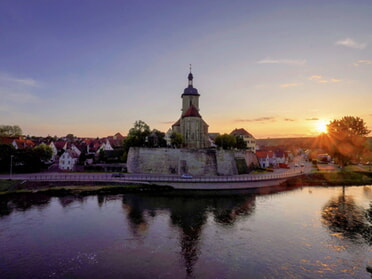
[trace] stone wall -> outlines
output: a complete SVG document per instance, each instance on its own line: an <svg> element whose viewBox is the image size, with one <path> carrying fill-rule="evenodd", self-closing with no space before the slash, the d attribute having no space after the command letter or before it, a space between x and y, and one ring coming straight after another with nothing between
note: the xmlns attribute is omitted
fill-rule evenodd
<svg viewBox="0 0 372 279"><path fill-rule="evenodd" d="M254 153L247 151L231 151L211 149L180 149L158 148L135 148L131 147L128 154L127 165L129 173L174 174L182 175L183 174L190 174L196 176L234 175L238 174L235 158L244 158L248 167L252 164L258 167L258 161L256 156Z"/></svg>

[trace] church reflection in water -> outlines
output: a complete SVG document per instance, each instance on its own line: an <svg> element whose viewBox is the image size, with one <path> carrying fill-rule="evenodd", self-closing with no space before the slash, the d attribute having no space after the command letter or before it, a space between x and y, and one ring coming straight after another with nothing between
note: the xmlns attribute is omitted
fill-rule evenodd
<svg viewBox="0 0 372 279"><path fill-rule="evenodd" d="M252 194L240 196L207 196L193 195L181 196L127 195L123 196L123 204L131 230L134 236L138 236L144 233L148 228L148 218L155 217L158 210L169 212L171 224L179 228L180 234L180 246L187 274L192 275L194 266L201 252L199 247L203 226L206 222L209 214L212 214L215 222L225 226L230 226L241 216L248 216L254 212L256 195Z"/></svg>

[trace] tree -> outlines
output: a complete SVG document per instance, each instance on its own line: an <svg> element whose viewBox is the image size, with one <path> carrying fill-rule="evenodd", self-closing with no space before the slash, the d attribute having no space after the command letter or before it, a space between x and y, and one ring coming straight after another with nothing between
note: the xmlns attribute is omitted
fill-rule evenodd
<svg viewBox="0 0 372 279"><path fill-rule="evenodd" d="M0 125L0 136L13 137L21 136L22 135L22 131L20 127L17 125L12 126L10 125Z"/></svg>
<svg viewBox="0 0 372 279"><path fill-rule="evenodd" d="M53 152L51 147L45 144L41 144L33 148L33 150L37 156L40 160L42 162L47 162L52 158Z"/></svg>
<svg viewBox="0 0 372 279"><path fill-rule="evenodd" d="M134 127L130 129L128 135L124 140L124 146L126 150L127 151L128 151L130 147L139 147L146 146L148 139L149 134L150 136L150 128L146 123L141 120L139 120L134 123Z"/></svg>
<svg viewBox="0 0 372 279"><path fill-rule="evenodd" d="M244 140L243 137L239 136L235 136L236 138L236 148L239 149L247 149L247 144Z"/></svg>
<svg viewBox="0 0 372 279"><path fill-rule="evenodd" d="M171 139L171 146L177 147L178 148L182 146L183 142L183 137L181 133L173 132L170 137Z"/></svg>
<svg viewBox="0 0 372 279"><path fill-rule="evenodd" d="M155 130L152 130L150 135L148 137L147 147L166 147L165 133L162 132L158 130L154 129Z"/></svg>
<svg viewBox="0 0 372 279"><path fill-rule="evenodd" d="M236 138L234 135L222 134L224 135L220 135L216 136L215 140L215 144L219 147L221 147L224 149L231 149L236 147Z"/></svg>
<svg viewBox="0 0 372 279"><path fill-rule="evenodd" d="M67 141L72 142L73 142L76 137L71 133L67 134L66 137Z"/></svg>
<svg viewBox="0 0 372 279"><path fill-rule="evenodd" d="M346 116L341 119L332 121L327 125L327 129L328 133L327 140L324 144L328 152L337 160L340 165L345 165L354 160L359 161L362 154L366 147L366 137L370 132L367 127L363 119L356 117L350 116Z"/></svg>

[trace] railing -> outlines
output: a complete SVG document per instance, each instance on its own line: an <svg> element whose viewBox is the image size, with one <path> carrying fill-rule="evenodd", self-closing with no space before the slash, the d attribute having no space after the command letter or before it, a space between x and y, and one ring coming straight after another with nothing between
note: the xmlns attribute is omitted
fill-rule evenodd
<svg viewBox="0 0 372 279"><path fill-rule="evenodd" d="M83 173L79 174L46 174L26 175L22 176L22 179L36 181L88 181L92 182L97 181L108 182L112 181L119 182L171 182L194 183L215 183L238 182L249 182L281 179L293 177L303 173L303 169L293 169L282 173L245 175L229 176L219 176L201 177L183 178L179 176L170 176L148 175L134 175L136 174L125 175L118 177L114 177L111 173L99 174L87 174Z"/></svg>

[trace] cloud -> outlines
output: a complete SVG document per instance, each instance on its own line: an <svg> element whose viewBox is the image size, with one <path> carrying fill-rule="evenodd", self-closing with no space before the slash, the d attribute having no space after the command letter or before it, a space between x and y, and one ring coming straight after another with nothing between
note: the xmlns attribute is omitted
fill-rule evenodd
<svg viewBox="0 0 372 279"><path fill-rule="evenodd" d="M302 65L306 64L306 60L299 60L281 59L277 59L265 58L261 60L256 62L258 64L278 64L295 65Z"/></svg>
<svg viewBox="0 0 372 279"><path fill-rule="evenodd" d="M237 122L260 122L271 121L275 121L275 117L259 117L261 118L249 119L241 119L235 121Z"/></svg>
<svg viewBox="0 0 372 279"><path fill-rule="evenodd" d="M309 77L309 80L318 80L322 78L322 76L320 75L313 75Z"/></svg>
<svg viewBox="0 0 372 279"><path fill-rule="evenodd" d="M302 84L300 83L288 83L279 85L281 88L285 88L292 87L300 86Z"/></svg>
<svg viewBox="0 0 372 279"><path fill-rule="evenodd" d="M0 89L0 98L4 101L6 101L14 103L34 103L39 101L39 98L35 95L29 92L18 92L5 90L1 88Z"/></svg>
<svg viewBox="0 0 372 279"><path fill-rule="evenodd" d="M315 82L320 83L335 83L343 81L341 79L333 78L329 79L325 79L323 76L319 75L313 75L308 78L308 79Z"/></svg>
<svg viewBox="0 0 372 279"><path fill-rule="evenodd" d="M31 78L21 78L13 77L9 75L5 74L0 74L0 81L13 84L30 87L39 87L40 85L40 83L35 80Z"/></svg>
<svg viewBox="0 0 372 279"><path fill-rule="evenodd" d="M295 121L294 119L286 118L285 117L284 121L292 122Z"/></svg>
<svg viewBox="0 0 372 279"><path fill-rule="evenodd" d="M350 38L346 38L346 39L335 42L336 45L339 45L351 48L359 49L363 49L367 46L366 45L365 43L359 43Z"/></svg>
<svg viewBox="0 0 372 279"><path fill-rule="evenodd" d="M361 64L368 65L372 65L372 60L359 60L353 64L356 66L359 66Z"/></svg>
<svg viewBox="0 0 372 279"><path fill-rule="evenodd" d="M310 121L316 121L320 119L318 118L314 117L312 118L308 118L305 120Z"/></svg>

